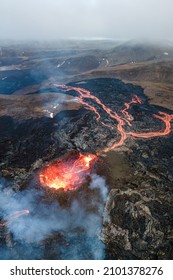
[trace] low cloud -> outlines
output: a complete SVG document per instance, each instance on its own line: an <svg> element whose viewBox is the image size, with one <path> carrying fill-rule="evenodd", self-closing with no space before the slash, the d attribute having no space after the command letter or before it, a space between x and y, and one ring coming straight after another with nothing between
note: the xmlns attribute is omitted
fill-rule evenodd
<svg viewBox="0 0 173 280"><path fill-rule="evenodd" d="M22 0L0 0L0 26L0 39L7 39L23 40L28 39L40 39L47 40L63 38L87 38L98 37L120 39L147 38L150 39L173 39L172 31L173 27L172 15L173 3L171 0L121 0L91 0L87 1L83 0L43 0L45 1L37 0L24 1Z"/></svg>

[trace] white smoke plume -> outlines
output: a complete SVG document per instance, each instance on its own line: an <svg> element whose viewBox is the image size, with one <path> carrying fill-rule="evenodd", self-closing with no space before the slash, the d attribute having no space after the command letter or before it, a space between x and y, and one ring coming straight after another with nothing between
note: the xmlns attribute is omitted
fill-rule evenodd
<svg viewBox="0 0 173 280"><path fill-rule="evenodd" d="M26 259L37 259L44 258L45 253L45 240L47 240L55 234L60 233L64 236L65 242L68 246L62 244L54 241L52 248L55 259L104 259L104 244L99 240L99 236L102 226L102 218L104 206L106 199L108 190L106 184L105 179L97 175L91 175L91 182L89 187L90 191L97 192L92 199L86 202L82 196L74 199L69 208L63 208L56 201L46 202L42 199L44 192L39 190L31 189L16 193L11 188L6 186L5 181L0 180L0 215L1 221L6 219L14 212L26 209L31 212L27 215L22 216L17 220L7 225L7 231L11 233L13 242L19 244L17 248L13 245L10 250L0 244L1 248L0 253L0 259L6 259L21 258L21 252L28 252L23 254L22 258ZM17 258L12 255L16 249L18 251ZM0 228L0 239L1 237L2 228ZM94 208L93 211L89 208Z"/></svg>
<svg viewBox="0 0 173 280"><path fill-rule="evenodd" d="M98 174L94 174L91 176L92 180L91 183L89 187L93 190L93 189L97 189L99 190L102 197L102 199L105 203L107 198L108 192L108 188L106 184L105 178L102 177L97 175Z"/></svg>

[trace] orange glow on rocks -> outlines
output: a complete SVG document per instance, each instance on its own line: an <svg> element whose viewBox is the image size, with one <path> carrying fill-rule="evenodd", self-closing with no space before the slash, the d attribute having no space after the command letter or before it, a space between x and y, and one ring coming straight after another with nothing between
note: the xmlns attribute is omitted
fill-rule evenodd
<svg viewBox="0 0 173 280"><path fill-rule="evenodd" d="M80 153L77 158L73 156L67 159L55 161L46 166L42 169L40 174L39 176L41 184L48 187L56 189L64 189L65 191L70 190L74 190L78 188L84 181L89 174L90 172L90 168L93 162L97 159L96 155L91 154L87 155L84 155Z"/></svg>

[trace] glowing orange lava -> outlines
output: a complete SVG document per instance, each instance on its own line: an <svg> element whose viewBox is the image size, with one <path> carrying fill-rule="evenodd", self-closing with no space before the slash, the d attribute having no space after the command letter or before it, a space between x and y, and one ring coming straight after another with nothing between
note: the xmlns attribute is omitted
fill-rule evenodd
<svg viewBox="0 0 173 280"><path fill-rule="evenodd" d="M163 136L165 136L171 133L171 122L173 119L173 114L168 114L163 112L159 112L158 115L154 114L153 117L159 119L164 123L165 127L165 129L163 130L147 132L137 132L129 131L131 132L126 132L124 125L126 124L130 127L132 127L132 123L133 119L132 115L129 114L128 110L131 106L133 104L140 104L142 103L141 99L137 96L135 95L129 103L125 103L125 108L120 111L119 113L113 111L101 102L100 99L92 95L90 91L79 87L75 87L71 86L54 84L54 86L56 86L62 88L66 91L76 91L79 95L78 99L80 103L84 105L86 109L87 109L94 112L97 116L96 120L99 121L101 117L99 113L95 107L89 104L83 99L90 99L95 101L109 116L110 117L117 122L116 130L118 131L120 135L120 139L119 141L114 143L110 148L107 148L103 149L103 152L107 152L120 146L124 143L127 138L127 137L142 138L146 139L154 137ZM114 127L108 125L101 121L101 125L102 124L112 129L114 129Z"/></svg>
<svg viewBox="0 0 173 280"><path fill-rule="evenodd" d="M86 177L89 173L90 168L93 161L97 158L95 155L91 154L87 155L83 155L80 153L77 158L72 157L67 160L61 160L53 162L43 168L40 174L40 183L51 188L58 189L62 188L66 191L69 190L73 190L75 189L83 183Z"/></svg>
<svg viewBox="0 0 173 280"><path fill-rule="evenodd" d="M29 214L29 210L23 210L21 211L17 211L13 213L13 214L6 218L7 221L3 223L0 223L0 227L4 227L10 224L14 221L18 219L20 218L18 217Z"/></svg>

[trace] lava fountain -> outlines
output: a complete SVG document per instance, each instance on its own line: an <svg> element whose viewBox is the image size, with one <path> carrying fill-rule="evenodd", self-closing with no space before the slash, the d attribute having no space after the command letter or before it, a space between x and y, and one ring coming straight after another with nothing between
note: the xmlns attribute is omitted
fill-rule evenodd
<svg viewBox="0 0 173 280"><path fill-rule="evenodd" d="M42 169L39 176L40 182L43 185L51 188L58 189L64 189L64 191L77 189L84 181L89 174L90 174L90 170L93 163L97 158L97 156L92 154L86 155L79 153L77 157L76 156L71 156L66 159L55 161L49 164Z"/></svg>

